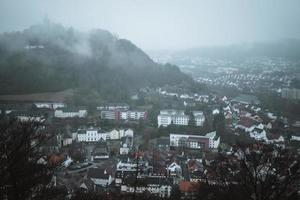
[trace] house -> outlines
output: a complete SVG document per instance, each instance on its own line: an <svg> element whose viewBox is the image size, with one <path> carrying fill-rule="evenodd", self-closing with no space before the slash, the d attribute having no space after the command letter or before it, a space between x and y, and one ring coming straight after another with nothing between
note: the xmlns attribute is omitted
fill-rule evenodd
<svg viewBox="0 0 300 200"><path fill-rule="evenodd" d="M94 161L95 161L103 159L108 159L109 157L109 155L107 145L104 141L100 141L96 146L94 150L92 151L91 156L91 160Z"/></svg>
<svg viewBox="0 0 300 200"><path fill-rule="evenodd" d="M183 197L183 199L197 199L197 194L199 193L200 187L200 183L198 182L182 181L179 185L179 189Z"/></svg>
<svg viewBox="0 0 300 200"><path fill-rule="evenodd" d="M110 131L109 135L110 133L110 139L115 140L120 139L120 131L119 131L115 129L111 131Z"/></svg>
<svg viewBox="0 0 300 200"><path fill-rule="evenodd" d="M119 129L120 137L120 138L125 137L132 137L133 139L134 133L132 129L129 129L125 130L121 129L120 131Z"/></svg>
<svg viewBox="0 0 300 200"><path fill-rule="evenodd" d="M115 185L117 186L121 186L121 185L123 181L123 179L125 179L129 177L135 177L136 175L136 170L117 170L115 174Z"/></svg>
<svg viewBox="0 0 300 200"><path fill-rule="evenodd" d="M219 109L214 109L212 112L213 115L216 115L220 113Z"/></svg>
<svg viewBox="0 0 300 200"><path fill-rule="evenodd" d="M197 182L203 179L204 177L204 168L202 162L199 161L194 159L191 159L187 161L188 173L189 171L190 178L189 176L190 180L190 181L195 182Z"/></svg>
<svg viewBox="0 0 300 200"><path fill-rule="evenodd" d="M140 176L144 174L148 174L148 172L151 168L148 162L144 160L140 160L139 159L138 164L136 160L130 160L126 155L126 159L122 160L119 161L117 165L115 177L115 182L117 186L120 186L123 181L125 178L133 176L134 177L136 176L136 172L138 172L139 177ZM138 170L137 168L138 165Z"/></svg>
<svg viewBox="0 0 300 200"><path fill-rule="evenodd" d="M79 188L85 192L95 192L96 190L96 188L94 182L90 179L87 178L83 180L79 187L81 187Z"/></svg>
<svg viewBox="0 0 300 200"><path fill-rule="evenodd" d="M40 157L37 161L37 164L46 165L47 165L47 160L46 156L44 156Z"/></svg>
<svg viewBox="0 0 300 200"><path fill-rule="evenodd" d="M267 141L268 143L283 144L284 142L285 141L283 136L279 134L274 134L271 133L267 134Z"/></svg>
<svg viewBox="0 0 300 200"><path fill-rule="evenodd" d="M123 130L125 129L121 129L119 130L115 129L111 131L110 130L109 136L110 134L110 139L115 140L120 139L124 137L133 137L134 133L133 135L133 130L131 129Z"/></svg>
<svg viewBox="0 0 300 200"><path fill-rule="evenodd" d="M87 175L87 178L91 180L96 186L107 187L112 183L113 179L111 175L109 174L108 173L106 169L98 168L89 168Z"/></svg>
<svg viewBox="0 0 300 200"><path fill-rule="evenodd" d="M11 111L8 115L9 117L18 119L19 120L23 122L30 121L40 122L44 122L46 118L45 117L44 113L36 111L18 110L20 111Z"/></svg>
<svg viewBox="0 0 300 200"><path fill-rule="evenodd" d="M250 137L254 138L256 140L262 140L266 141L268 140L266 136L266 131L260 128L256 127L250 131Z"/></svg>
<svg viewBox="0 0 300 200"><path fill-rule="evenodd" d="M170 142L169 137L161 137L156 139L156 143L155 143L158 148L168 149L170 145Z"/></svg>
<svg viewBox="0 0 300 200"><path fill-rule="evenodd" d="M120 155L128 155L130 149L126 143L122 144L122 146L120 148Z"/></svg>
<svg viewBox="0 0 300 200"><path fill-rule="evenodd" d="M137 163L136 159L132 160L130 160L129 158L126 160L120 160L117 165L117 170L130 171L136 171L138 165L139 171L146 171L149 167L149 163L147 161L139 159L138 164Z"/></svg>
<svg viewBox="0 0 300 200"><path fill-rule="evenodd" d="M167 168L168 174L171 176L181 176L182 174L182 170L181 166L176 163L177 162L172 162Z"/></svg>

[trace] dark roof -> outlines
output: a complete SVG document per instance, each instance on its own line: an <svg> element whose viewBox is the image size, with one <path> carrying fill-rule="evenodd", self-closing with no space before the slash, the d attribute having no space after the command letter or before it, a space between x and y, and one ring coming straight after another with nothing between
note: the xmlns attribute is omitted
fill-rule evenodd
<svg viewBox="0 0 300 200"><path fill-rule="evenodd" d="M92 152L92 155L108 155L108 153L106 152L108 152L106 147L99 147L95 148Z"/></svg>
<svg viewBox="0 0 300 200"><path fill-rule="evenodd" d="M82 183L83 185L84 183L87 188L83 188L89 190L93 190L94 184L92 180L90 179L84 179L84 181Z"/></svg>
<svg viewBox="0 0 300 200"><path fill-rule="evenodd" d="M78 130L78 134L86 134L86 130L84 130L80 129L82 130Z"/></svg>
<svg viewBox="0 0 300 200"><path fill-rule="evenodd" d="M115 176L115 177L120 178L122 178L135 177L136 171L129 171L117 170Z"/></svg>
<svg viewBox="0 0 300 200"><path fill-rule="evenodd" d="M146 180L147 185L172 185L173 183L173 179L171 178L164 177L158 176L156 177L147 177Z"/></svg>
<svg viewBox="0 0 300 200"><path fill-rule="evenodd" d="M189 136L188 141L193 141L197 142L205 140L209 140L209 138L207 137L200 137L202 138L198 137L190 137Z"/></svg>
<svg viewBox="0 0 300 200"><path fill-rule="evenodd" d="M262 133L263 131L263 129L256 128L255 127L253 131L257 132L258 133Z"/></svg>
<svg viewBox="0 0 300 200"><path fill-rule="evenodd" d="M80 110L88 110L84 107L61 107L63 108L58 108L55 110L62 110L64 112L78 112Z"/></svg>
<svg viewBox="0 0 300 200"><path fill-rule="evenodd" d="M23 110L21 111L13 111L10 113L8 114L11 116L21 116L36 117L42 117L44 113L37 111L29 111Z"/></svg>
<svg viewBox="0 0 300 200"><path fill-rule="evenodd" d="M169 137L164 137L166 138L158 138L157 140L157 144L160 145L169 145L170 144L170 140Z"/></svg>
<svg viewBox="0 0 300 200"><path fill-rule="evenodd" d="M90 178L103 179L107 179L109 178L109 174L107 173L105 169L97 168L90 168L88 171L87 177Z"/></svg>
<svg viewBox="0 0 300 200"><path fill-rule="evenodd" d="M172 185L173 183L173 178L166 177L162 176L153 176L138 178L136 181L134 174L133 174L123 178L123 184L127 185L131 185L132 186L136 183L137 186L144 186L157 185L161 186L162 185Z"/></svg>

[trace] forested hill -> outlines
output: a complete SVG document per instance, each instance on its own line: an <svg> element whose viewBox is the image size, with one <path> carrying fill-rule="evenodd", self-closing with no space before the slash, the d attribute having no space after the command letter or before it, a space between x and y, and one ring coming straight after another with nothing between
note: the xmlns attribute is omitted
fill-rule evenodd
<svg viewBox="0 0 300 200"><path fill-rule="evenodd" d="M128 40L120 39L109 32L104 30L96 30L86 33L79 32L72 28L66 28L61 25L48 22L44 22L43 24L35 25L20 32L16 32L4 33L0 35L0 94L19 94L41 92L58 91L70 88L75 88L81 91L90 91L102 96L118 98L118 99L126 97L129 91L133 91L141 87L148 86L159 86L167 84L176 84L182 82L192 82L191 78L181 72L177 66L168 65L160 65L154 62L140 49Z"/></svg>

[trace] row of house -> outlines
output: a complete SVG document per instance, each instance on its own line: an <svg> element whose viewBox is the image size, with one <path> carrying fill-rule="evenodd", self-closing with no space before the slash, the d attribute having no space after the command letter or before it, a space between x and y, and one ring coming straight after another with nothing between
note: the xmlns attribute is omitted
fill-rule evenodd
<svg viewBox="0 0 300 200"><path fill-rule="evenodd" d="M54 109L54 110L58 108L63 108L67 106L64 103L60 102L36 102L32 104L34 105L38 108L43 108Z"/></svg>
<svg viewBox="0 0 300 200"><path fill-rule="evenodd" d="M165 127L170 125L172 124L177 125L181 125L185 126L189 125L191 118L190 116L185 114L183 110L175 110L171 109L173 110L161 110L160 113L157 117L158 123L158 127L163 126ZM195 125L198 126L203 126L204 120L205 122L205 117L202 111L193 111L192 113L194 120Z"/></svg>
<svg viewBox="0 0 300 200"><path fill-rule="evenodd" d="M54 117L59 118L76 118L74 117L82 118L86 118L88 113L87 110L88 109L82 108L74 108L65 107L61 108L57 108L54 113Z"/></svg>
<svg viewBox="0 0 300 200"><path fill-rule="evenodd" d="M121 129L119 130L115 129L111 131L107 132L100 130L102 129L94 128L90 128L86 129L81 129L77 130L77 138L78 142L96 142L102 140L104 141L109 140L115 140L120 139L124 137L129 137L133 138L134 134L132 129L126 129L128 130Z"/></svg>

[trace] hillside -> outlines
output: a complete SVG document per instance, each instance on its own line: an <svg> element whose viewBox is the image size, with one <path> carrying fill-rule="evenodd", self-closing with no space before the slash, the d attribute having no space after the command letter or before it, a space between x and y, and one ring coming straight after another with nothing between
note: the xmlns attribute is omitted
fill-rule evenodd
<svg viewBox="0 0 300 200"><path fill-rule="evenodd" d="M23 31L17 32L4 33L0 35L0 94L24 94L33 93L54 92L72 88L77 91L75 96L79 101L87 97L108 100L112 99L117 100L126 98L132 93L136 92L139 88L149 86L161 86L167 84L177 84L183 82L187 82L192 83L192 79L188 76L182 73L177 66L167 65L160 65L154 62L140 49L128 40L118 38L107 31L103 30L94 30L87 33L83 33L71 28L66 28L59 24L55 24L47 21L42 24L32 26Z"/></svg>

